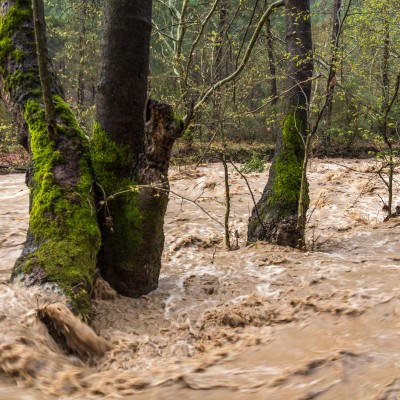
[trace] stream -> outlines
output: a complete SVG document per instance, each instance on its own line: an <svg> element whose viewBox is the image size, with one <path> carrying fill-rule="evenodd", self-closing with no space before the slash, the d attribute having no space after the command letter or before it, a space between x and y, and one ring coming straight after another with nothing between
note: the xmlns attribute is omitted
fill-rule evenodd
<svg viewBox="0 0 400 400"><path fill-rule="evenodd" d="M28 192L22 174L0 175L0 365L7 374L0 375L0 399L85 399L116 398L150 400L179 399L243 400L332 399L394 400L400 397L400 217L383 223L382 199L386 196L382 182L373 173L373 160L312 160L309 175L311 201L307 234L308 252L261 243L246 246L247 221L253 204L246 182L232 168L230 172L231 194L231 230L239 248L229 252L224 248L222 223L224 212L224 178L222 165L212 164L193 169L188 167L174 168L170 174L172 192L165 223L166 240L159 289L136 300L119 296L110 300L95 299L93 329L109 343L109 350L101 357L85 361L66 355L56 346L36 316L37 306L64 301L50 283L39 295L38 287L26 288L20 283L9 283L10 271L24 244L28 221ZM255 197L259 198L267 180L267 172L246 174ZM394 204L400 204L400 194L397 190ZM190 202L184 198L195 200L201 208Z"/></svg>

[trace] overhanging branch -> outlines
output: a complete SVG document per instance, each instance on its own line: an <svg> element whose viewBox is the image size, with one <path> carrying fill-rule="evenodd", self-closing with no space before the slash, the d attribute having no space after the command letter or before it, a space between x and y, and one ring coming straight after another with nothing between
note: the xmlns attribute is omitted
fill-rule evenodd
<svg viewBox="0 0 400 400"><path fill-rule="evenodd" d="M266 21L275 9L284 5L284 0L279 0L270 5L270 6L264 13L259 21L248 46L246 52L242 61L235 71L230 75L225 78L220 80L213 85L200 99L194 107L194 112L196 112L208 99L217 89L230 82L238 76L242 72L250 58L252 51L263 28ZM185 119L188 117L186 115Z"/></svg>

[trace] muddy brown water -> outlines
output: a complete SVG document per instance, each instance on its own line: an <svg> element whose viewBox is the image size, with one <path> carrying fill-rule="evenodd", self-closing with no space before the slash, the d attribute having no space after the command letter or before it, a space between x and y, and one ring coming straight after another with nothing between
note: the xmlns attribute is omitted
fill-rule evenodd
<svg viewBox="0 0 400 400"><path fill-rule="evenodd" d="M139 299L94 300L94 329L111 346L104 356L85 363L74 357L65 355L52 341L34 311L39 303L46 304L64 300L50 284L38 298L38 289L8 283L10 270L24 243L28 219L28 195L23 175L0 175L0 367L9 374L0 375L0 399L43 399L50 398L81 399L116 398L139 399L260 399L400 399L400 290L398 285L400 268L400 217L384 224L381 199L385 194L381 182L368 173L372 168L367 161L326 160L312 162L310 170L311 203L308 235L309 253L260 243L245 247L246 222L253 204L246 185L238 174L231 171L232 203L231 229L238 234L239 250L229 252L224 249L222 227L197 207L172 193L165 224L166 242L159 289ZM195 170L187 168L171 172L172 192L194 200L217 220L222 222L224 210L223 171L219 165L208 165ZM266 182L267 173L247 175L257 198Z"/></svg>

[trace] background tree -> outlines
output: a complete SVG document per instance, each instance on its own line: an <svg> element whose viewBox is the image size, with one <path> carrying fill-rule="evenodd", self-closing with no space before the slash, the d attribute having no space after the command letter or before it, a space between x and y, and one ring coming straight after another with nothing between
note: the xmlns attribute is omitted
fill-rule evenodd
<svg viewBox="0 0 400 400"><path fill-rule="evenodd" d="M362 4L358 4L349 18L350 32L351 38L348 45L357 46L357 56L354 60L353 65L347 65L354 73L351 79L361 84L355 89L349 78L344 85L345 89L353 94L357 102L353 117L358 120L358 132L366 139L374 144L377 150L376 154L378 161L377 172L387 188L389 194L383 205L390 219L394 208L393 187L393 174L398 165L397 157L398 151L400 117L400 107L398 103L400 79L400 25L397 16L400 11L400 5L396 2L384 0L375 1L365 0ZM361 31L366 33L362 36L358 36Z"/></svg>
<svg viewBox="0 0 400 400"><path fill-rule="evenodd" d="M77 0L45 0L47 22L48 28L48 45L52 60L65 91L65 97L75 113L79 124L89 132L93 129L95 93L98 81L98 73L100 57L100 40L102 8L104 1L100 0L81 1Z"/></svg>
<svg viewBox="0 0 400 400"><path fill-rule="evenodd" d="M200 3L195 1L189 2L184 8L181 0L167 2L156 2L154 16L155 31L153 41L152 77L151 82L152 92L174 104L181 115L187 114L187 99L194 99L196 111L195 119L187 139L192 140L194 136L199 139L208 142L216 137L214 107L214 92L218 90L221 101L226 103L226 112L223 119L226 127L230 130L229 140L239 140L254 139L256 135L265 135L265 114L258 112L246 114L251 108L258 108L268 94L269 75L266 69L266 62L265 43L264 25L266 20L282 2L266 2L255 0L231 2L211 1ZM221 52L214 51L220 40L221 20L224 21L225 38ZM185 29L179 32L184 33L183 40L178 39L177 33L179 24L185 24ZM177 44L182 42L179 57L174 56ZM165 97L165 89L169 90L171 84L174 90ZM223 72L224 79L217 80L217 75ZM221 18L221 9L228 18ZM173 58L175 62L173 69L170 64ZM253 58L254 53L258 55L258 59ZM179 68L174 67L178 62ZM181 17L184 9L185 15Z"/></svg>
<svg viewBox="0 0 400 400"><path fill-rule="evenodd" d="M377 125L372 120L369 107L374 107L374 114L379 108L381 91L369 84L380 73L381 65L377 61L380 54L375 39L384 21L380 16L381 2L340 0L312 0L311 7L314 31L318 32L314 39L316 68L321 77L315 84L313 103L316 110L324 105L326 89L330 84L330 69L336 68L332 114L329 105L315 137L316 143L314 155L366 155L370 150L378 151L381 145L365 134ZM187 113L191 99L198 100L215 84L216 57L215 48L220 17L220 0L195 1L161 0L154 3L150 85L152 96L174 105L181 116ZM274 146L275 123L281 116L285 76L285 33L284 20L279 12L269 14L270 29L263 28L241 73L230 82L219 89L219 96L225 105L223 120L227 134L227 154L237 159L250 158L255 150L259 157L265 149ZM49 46L51 56L65 90L66 99L76 113L79 124L91 131L94 120L94 97L98 77L100 21L102 0L81 1L75 0L45 0L50 35ZM226 3L227 19L223 58L227 76L240 65L249 42L265 10L273 4L272 0L235 0ZM213 98L209 98L197 111L190 129L185 134L176 162L217 159L221 142L215 134ZM388 2L390 33L390 72L391 92L394 84L399 42L395 40L399 25L394 16L399 12L398 3ZM270 71L269 57L270 39L272 40L278 98L270 97L274 73ZM340 33L334 53L333 39L338 26L340 16ZM371 23L375 10L378 17L376 25ZM322 141L331 137L331 146L326 146ZM396 101L390 114L395 116L397 107ZM310 119L313 124L318 113L313 113ZM348 9L350 18L343 19ZM321 83L321 78L329 82Z"/></svg>
<svg viewBox="0 0 400 400"><path fill-rule="evenodd" d="M298 229L298 212L300 191L302 178L301 174L304 157L304 143L308 126L308 112L311 90L311 79L313 70L312 51L312 43L309 2L308 0L285 0L286 16L286 42L288 58L285 106L284 117L278 138L275 156L270 171L268 182L262 195L261 199L255 207L249 220L248 235L248 241L264 240L282 245L296 247L303 240L304 232ZM309 204L305 204L306 210Z"/></svg>
<svg viewBox="0 0 400 400"><path fill-rule="evenodd" d="M339 43L342 23L341 16L342 0L334 0L333 4L332 21L331 54L328 74L326 92L327 90L327 96L325 116L325 125L328 129L330 128L332 112L332 105L335 85L335 81L337 81L336 73L338 68L339 56ZM329 144L329 132L327 136L327 141Z"/></svg>

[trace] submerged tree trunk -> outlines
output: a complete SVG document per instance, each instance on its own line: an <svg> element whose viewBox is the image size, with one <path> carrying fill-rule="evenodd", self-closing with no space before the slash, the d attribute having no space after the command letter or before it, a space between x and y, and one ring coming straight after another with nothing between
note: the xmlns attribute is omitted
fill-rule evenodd
<svg viewBox="0 0 400 400"><path fill-rule="evenodd" d="M308 107L311 90L311 80L313 68L312 55L312 41L309 8L309 0L285 0L286 14L286 39L287 53L291 55L288 61L286 89L288 90L285 100L284 118L278 137L276 150L270 171L268 182L260 200L254 209L249 220L248 231L248 241L253 242L259 240L295 247L303 240L304 232L298 229L298 207L302 176L302 168L304 157L304 144L308 126ZM308 194L306 199L305 210L308 206Z"/></svg>
<svg viewBox="0 0 400 400"><path fill-rule="evenodd" d="M102 50L102 63L97 99L97 123L95 128L92 160L100 207L98 215L102 237L102 246L98 259L103 277L121 294L134 297L145 294L157 288L164 242L163 224L168 198L168 181L167 176L171 149L175 139L183 133L183 122L175 118L171 107L149 100L146 108L149 60L152 2L139 0L108 0L105 5ZM158 186L158 190L149 186Z"/></svg>
<svg viewBox="0 0 400 400"><path fill-rule="evenodd" d="M29 229L24 249L13 270L13 277L22 276L27 284L43 283L47 281L55 282L69 298L71 309L85 317L90 316L90 297L97 252L100 244L100 232L97 224L91 190L92 184L89 155L89 145L83 133L78 126L72 113L63 99L62 91L50 69L50 76L45 76L54 108L50 120L46 120L43 92L40 80L32 10L32 0L10 0L1 2L0 43L0 88L2 98L18 123L21 142L31 154L32 162L31 168L27 175L27 183L30 189L30 210ZM48 130L49 123L54 125Z"/></svg>

